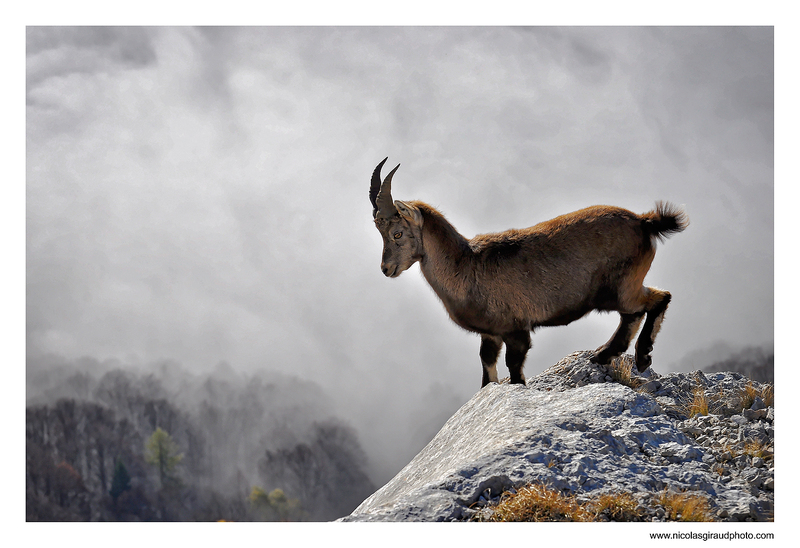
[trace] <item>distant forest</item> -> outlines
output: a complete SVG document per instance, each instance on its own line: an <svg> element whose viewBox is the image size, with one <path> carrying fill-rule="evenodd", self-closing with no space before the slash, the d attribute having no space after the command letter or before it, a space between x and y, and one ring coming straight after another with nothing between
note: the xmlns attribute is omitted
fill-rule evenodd
<svg viewBox="0 0 800 548"><path fill-rule="evenodd" d="M719 360L704 368L704 371L710 372L731 371L740 373L756 381L764 383L774 383L774 349L771 347L748 347L724 359Z"/></svg>
<svg viewBox="0 0 800 548"><path fill-rule="evenodd" d="M348 514L376 489L366 474L366 457L354 429L329 414L330 402L317 384L273 373L241 374L223 363L208 375L197 376L174 362L164 362L146 371L135 371L118 363L84 359L72 362L52 357L29 361L27 371L26 444L26 515L28 521L328 521Z"/></svg>

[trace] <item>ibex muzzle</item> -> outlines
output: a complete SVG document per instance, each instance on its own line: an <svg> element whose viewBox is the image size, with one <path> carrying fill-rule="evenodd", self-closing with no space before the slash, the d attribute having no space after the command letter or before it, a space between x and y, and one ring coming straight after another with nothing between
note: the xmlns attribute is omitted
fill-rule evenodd
<svg viewBox="0 0 800 548"><path fill-rule="evenodd" d="M480 356L483 369L482 386L497 381L496 361L504 343L511 383L524 383L523 364L530 345L530 331L542 326L566 325L592 311L617 311L621 318L620 325L609 341L595 350L594 362L606 364L626 350L644 320L636 345L635 361L640 372L651 365L653 344L671 297L668 292L642 285L654 257L656 241L685 229L689 225L685 213L671 204L657 202L655 210L639 215L618 207L594 206L570 213L525 229L480 235L467 240L434 208L422 202L392 201L391 181L400 164L381 181L380 174L385 158L373 171L370 190L374 221L383 239L382 272L388 277L396 277L416 262L420 262L421 271L454 322L463 328L481 334Z"/></svg>
<svg viewBox="0 0 800 548"><path fill-rule="evenodd" d="M380 172L382 167L388 158L385 158L375 169L372 176L370 191L370 199L373 205L373 215L375 224L382 236L384 241L381 269L386 277L397 277L421 258L421 237L422 219L418 210L405 202L393 201L391 194L391 185L392 177L399 167L399 163L381 183Z"/></svg>

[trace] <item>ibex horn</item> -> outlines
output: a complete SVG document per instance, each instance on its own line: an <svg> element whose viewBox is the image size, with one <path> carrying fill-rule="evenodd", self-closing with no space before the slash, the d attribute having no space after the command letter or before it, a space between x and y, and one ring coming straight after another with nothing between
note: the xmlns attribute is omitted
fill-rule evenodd
<svg viewBox="0 0 800 548"><path fill-rule="evenodd" d="M378 208L376 201L376 199L380 190L381 183L380 176L380 172L384 163L389 159L387 157L377 165L372 175L369 196L374 209L373 214L374 218L377 214Z"/></svg>
<svg viewBox="0 0 800 548"><path fill-rule="evenodd" d="M391 181L394 174L400 166L399 163L386 177L380 184L380 170L386 158L376 168L373 174L370 195L372 196L375 189L378 188L378 190L373 201L374 209L374 217L378 217L379 213L381 217L389 217L397 213L391 194Z"/></svg>

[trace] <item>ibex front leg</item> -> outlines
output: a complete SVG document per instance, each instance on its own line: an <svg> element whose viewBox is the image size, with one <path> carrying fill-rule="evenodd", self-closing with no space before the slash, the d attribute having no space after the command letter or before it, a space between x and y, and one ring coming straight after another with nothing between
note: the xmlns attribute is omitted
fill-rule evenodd
<svg viewBox="0 0 800 548"><path fill-rule="evenodd" d="M525 378L522 372L524 361L527 353L531 345L530 336L530 331L517 331L503 336L503 340L506 345L506 364L508 368L510 376L510 383L515 384L525 384Z"/></svg>
<svg viewBox="0 0 800 548"><path fill-rule="evenodd" d="M488 335L481 335L481 340L480 355L483 369L482 382L481 388L492 382L498 382L496 364L503 342L500 337Z"/></svg>

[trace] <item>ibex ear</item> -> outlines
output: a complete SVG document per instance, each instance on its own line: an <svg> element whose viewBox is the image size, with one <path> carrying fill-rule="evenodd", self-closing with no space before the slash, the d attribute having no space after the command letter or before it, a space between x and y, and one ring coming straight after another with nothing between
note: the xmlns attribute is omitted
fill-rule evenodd
<svg viewBox="0 0 800 548"><path fill-rule="evenodd" d="M423 223L423 219L421 211L415 206L406 202L396 200L394 204L400 215L409 221L421 227Z"/></svg>

